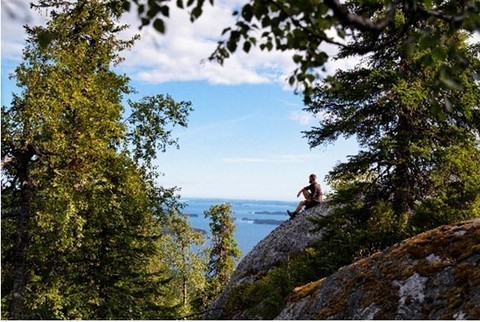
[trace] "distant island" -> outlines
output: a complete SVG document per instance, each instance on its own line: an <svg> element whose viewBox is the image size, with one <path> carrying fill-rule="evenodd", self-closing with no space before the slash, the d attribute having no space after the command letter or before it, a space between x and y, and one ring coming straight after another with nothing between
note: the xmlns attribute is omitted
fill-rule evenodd
<svg viewBox="0 0 480 322"><path fill-rule="evenodd" d="M266 219L256 219L244 217L243 219L242 217L242 221L244 221L256 224L264 224L275 225L279 225L283 223L284 221L284 220Z"/></svg>
<svg viewBox="0 0 480 322"><path fill-rule="evenodd" d="M285 211L254 211L253 214L257 214L274 215L285 215L285 216L287 215Z"/></svg>

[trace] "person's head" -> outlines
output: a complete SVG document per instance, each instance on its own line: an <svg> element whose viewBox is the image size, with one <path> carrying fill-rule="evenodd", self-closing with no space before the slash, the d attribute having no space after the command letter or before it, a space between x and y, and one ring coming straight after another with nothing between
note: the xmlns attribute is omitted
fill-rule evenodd
<svg viewBox="0 0 480 322"><path fill-rule="evenodd" d="M310 183L314 183L315 182L317 177L316 176L315 174L311 174L309 177L309 181Z"/></svg>

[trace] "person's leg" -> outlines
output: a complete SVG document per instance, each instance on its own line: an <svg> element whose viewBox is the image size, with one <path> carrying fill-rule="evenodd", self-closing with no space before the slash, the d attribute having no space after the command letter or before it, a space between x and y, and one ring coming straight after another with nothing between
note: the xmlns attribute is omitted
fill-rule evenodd
<svg viewBox="0 0 480 322"><path fill-rule="evenodd" d="M311 196L311 195L308 191L304 190L303 192L303 196L304 196L306 200L300 201L295 211L294 212L290 212L288 209L287 212L291 218L292 218L298 214L308 202Z"/></svg>
<svg viewBox="0 0 480 322"><path fill-rule="evenodd" d="M291 218L294 218L302 209L305 203L305 201L300 201L295 211L293 212L292 212L288 210L287 211L287 212Z"/></svg>
<svg viewBox="0 0 480 322"><path fill-rule="evenodd" d="M299 203L295 211L293 212L296 214L298 214L302 209L305 204L305 200L300 202Z"/></svg>
<svg viewBox="0 0 480 322"><path fill-rule="evenodd" d="M313 200L309 200L305 201L305 209L308 209L313 207L319 204L320 202Z"/></svg>
<svg viewBox="0 0 480 322"><path fill-rule="evenodd" d="M311 195L309 191L305 190L303 190L303 195L306 200L307 200L311 199Z"/></svg>

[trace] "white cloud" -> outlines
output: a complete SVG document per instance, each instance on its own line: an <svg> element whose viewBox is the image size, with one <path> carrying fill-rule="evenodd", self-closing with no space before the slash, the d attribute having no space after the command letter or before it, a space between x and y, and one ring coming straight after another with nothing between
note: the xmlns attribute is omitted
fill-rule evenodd
<svg viewBox="0 0 480 322"><path fill-rule="evenodd" d="M46 11L30 12L29 7L29 0L2 0L1 5L1 46L2 60L9 60L18 63L21 61L22 55L22 51L25 45L26 34L23 25L27 24L32 26L44 24L46 19Z"/></svg>
<svg viewBox="0 0 480 322"><path fill-rule="evenodd" d="M171 81L179 81L202 80L215 84L227 84L231 85L244 83L255 84L278 82L284 82L294 68L290 53L284 52L263 52L255 47L247 54L240 49L226 61L223 66L217 63L208 61L208 57L214 52L223 29L235 25L235 19L232 15L233 8L246 1L231 2L219 2L213 7L207 5L203 14L195 23L191 23L186 11L175 8L170 9L170 17L166 21L167 32L163 35L158 34L152 27L144 28L141 32L141 38L131 52L125 53L126 61L122 66L133 79L139 80L151 83L161 83ZM132 26L139 25L134 12L125 17L125 21ZM137 30L134 28L129 31L130 36Z"/></svg>
<svg viewBox="0 0 480 322"><path fill-rule="evenodd" d="M282 52L278 51L264 52L254 46L248 54L240 48L222 65L206 60L214 52L223 29L235 25L235 19L232 15L233 10L243 5L248 0L225 0L216 2L214 6L206 5L203 14L195 23L191 23L188 12L172 6L170 13L170 18L166 19L167 34L162 35L155 31L152 26L145 27L139 32L138 27L140 23L136 14L136 8L132 7L131 12L122 17L122 22L131 25L130 29L123 32L122 38L128 39L140 32L141 38L130 51L121 54L127 59L119 66L120 71L126 73L131 79L155 84L173 81L205 81L215 84L246 84L279 83L286 89L291 89L287 84L287 80L296 67L291 58L292 52ZM23 12L24 16L13 19L8 16L8 10L2 10L2 59L9 59L19 63L21 59L21 51L24 45L25 33L21 25L28 23L32 25L45 23L46 11L25 13L28 7L29 0L2 0L2 9L13 5L16 12ZM331 61L326 67L327 71L332 72L345 64L354 65L348 62L340 61ZM333 54L335 50L334 46L326 45L327 51Z"/></svg>

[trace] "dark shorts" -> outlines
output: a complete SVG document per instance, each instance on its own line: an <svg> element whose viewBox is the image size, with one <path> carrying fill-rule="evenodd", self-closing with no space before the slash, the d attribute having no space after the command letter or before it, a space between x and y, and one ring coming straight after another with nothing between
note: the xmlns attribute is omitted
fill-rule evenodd
<svg viewBox="0 0 480 322"><path fill-rule="evenodd" d="M320 204L320 202L315 200L306 200L305 203L305 209L308 209L313 207L319 204Z"/></svg>

